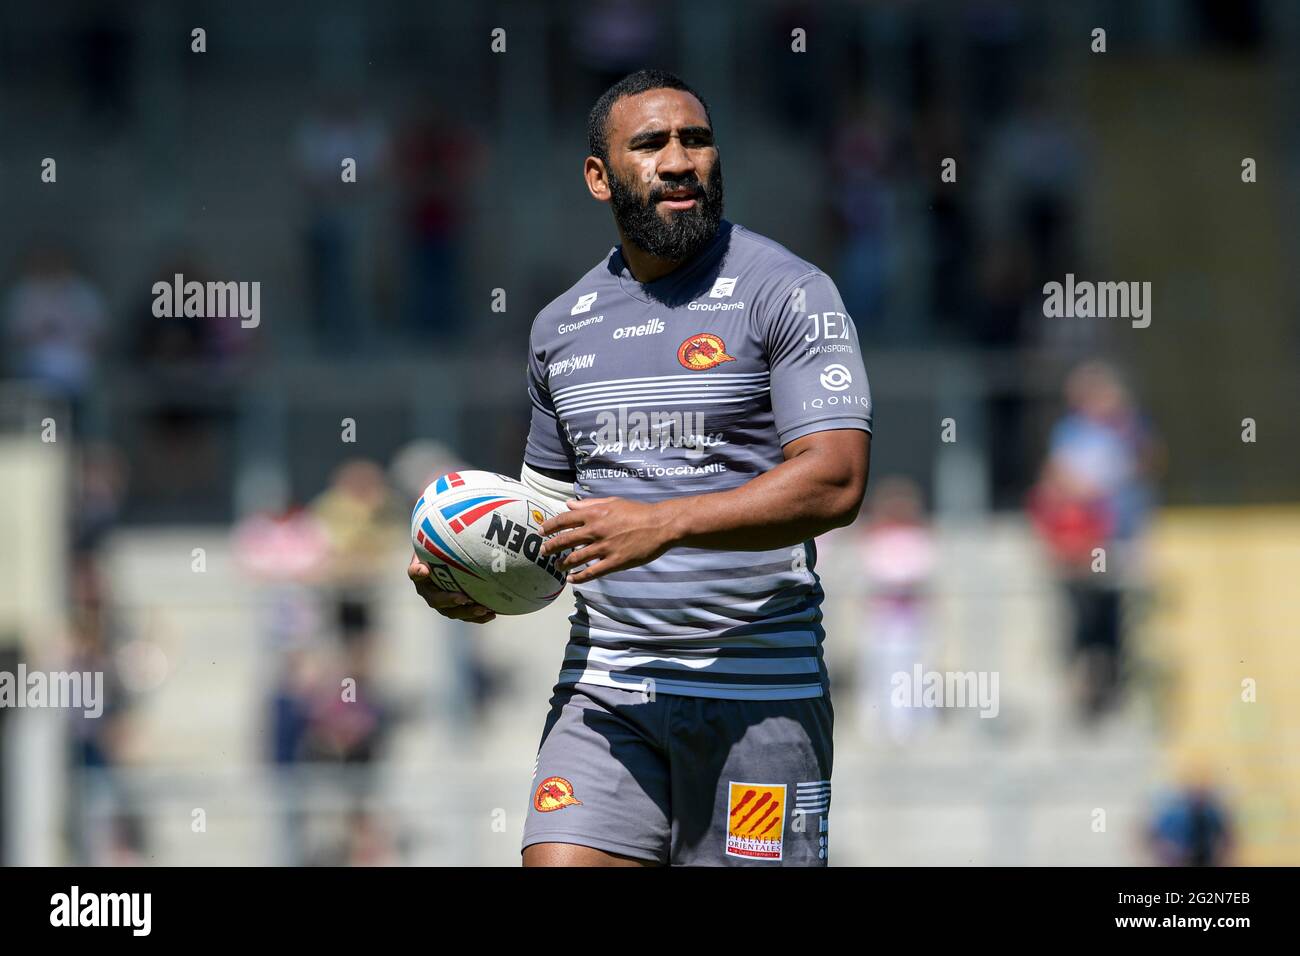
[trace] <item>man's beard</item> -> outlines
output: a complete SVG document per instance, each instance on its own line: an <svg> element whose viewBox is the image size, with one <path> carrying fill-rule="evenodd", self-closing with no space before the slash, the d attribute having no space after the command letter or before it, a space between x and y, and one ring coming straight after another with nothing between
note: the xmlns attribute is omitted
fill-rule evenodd
<svg viewBox="0 0 1300 956"><path fill-rule="evenodd" d="M720 158L714 163L707 182L702 187L692 208L684 210L667 210L667 222L659 214L656 204L664 193L702 185L695 179L657 184L646 199L642 199L631 185L615 174L610 176L611 203L614 216L624 239L653 256L675 262L687 260L704 248L717 234L723 211L723 184Z"/></svg>

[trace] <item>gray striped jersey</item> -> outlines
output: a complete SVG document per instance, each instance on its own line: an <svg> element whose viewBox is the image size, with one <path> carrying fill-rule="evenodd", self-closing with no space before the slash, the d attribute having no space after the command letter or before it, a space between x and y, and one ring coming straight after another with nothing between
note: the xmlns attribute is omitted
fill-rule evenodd
<svg viewBox="0 0 1300 956"><path fill-rule="evenodd" d="M822 429L872 429L872 404L856 331L830 278L776 242L723 219L717 237L697 257L664 278L642 285L631 276L617 247L570 289L539 312L532 326L527 376L532 414L524 461L531 466L576 471L575 498L614 496L650 502L731 489L781 464L783 444ZM820 696L827 680L820 647L824 635L814 541L760 552L676 548L647 565L610 574L575 588L575 612L559 682L653 689L662 693L740 699L779 699Z"/></svg>

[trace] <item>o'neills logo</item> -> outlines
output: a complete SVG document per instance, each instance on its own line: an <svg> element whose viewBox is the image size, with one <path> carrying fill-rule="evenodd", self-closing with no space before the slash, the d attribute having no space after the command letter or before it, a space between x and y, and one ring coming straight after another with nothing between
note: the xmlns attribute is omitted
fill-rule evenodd
<svg viewBox="0 0 1300 956"><path fill-rule="evenodd" d="M581 805L581 801L575 798L573 785L566 779L558 776L552 776L545 779L537 788L534 799L534 807L540 812L551 812L568 806Z"/></svg>
<svg viewBox="0 0 1300 956"><path fill-rule="evenodd" d="M724 362L736 360L731 356L725 353L725 342L717 335L705 332L696 334L685 340L679 347L677 354L679 363L689 370L703 370L712 368Z"/></svg>
<svg viewBox="0 0 1300 956"><path fill-rule="evenodd" d="M662 319L656 318L637 326L622 327L616 330L611 337L615 339L653 335L663 332L666 327Z"/></svg>

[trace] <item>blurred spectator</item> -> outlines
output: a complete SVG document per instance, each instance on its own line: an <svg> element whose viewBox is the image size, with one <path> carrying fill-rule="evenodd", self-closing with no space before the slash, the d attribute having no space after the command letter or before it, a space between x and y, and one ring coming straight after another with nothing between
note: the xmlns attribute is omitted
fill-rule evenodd
<svg viewBox="0 0 1300 956"><path fill-rule="evenodd" d="M76 472L70 516L72 527L72 547L74 552L80 554L94 553L118 519L126 489L129 470L125 457L117 447L104 442L92 442L81 446L76 455Z"/></svg>
<svg viewBox="0 0 1300 956"><path fill-rule="evenodd" d="M388 563L395 543L403 539L402 529L406 515L404 504L398 501L389 488L384 470L374 462L364 459L350 459L336 469L330 484L309 506L312 515L324 533L329 548L327 578L343 593L367 592L379 578L390 570Z"/></svg>
<svg viewBox="0 0 1300 956"><path fill-rule="evenodd" d="M282 809L280 862L287 865L300 864L305 856L307 814L302 805L306 787L294 770L304 756L311 715L324 667L316 640L321 627L315 592L308 586L322 577L329 553L329 541L324 531L306 508L290 506L281 511L259 511L240 521L232 532L234 556L240 567L259 581L263 590L261 605L266 615L260 623L267 640L267 654L279 664L274 683L270 690L268 759L282 770L276 781Z"/></svg>
<svg viewBox="0 0 1300 956"><path fill-rule="evenodd" d="M1127 580L1138 574L1138 539L1145 526L1153 498L1149 478L1155 466L1155 439L1114 370L1103 362L1089 362L1076 368L1067 379L1065 390L1069 411L1053 429L1046 462L1028 503L1030 517L1048 549L1073 613L1071 651L1080 687L1082 715L1092 721L1117 703L1123 648L1122 594ZM1094 549L1104 549L1104 565L1100 564Z"/></svg>
<svg viewBox="0 0 1300 956"><path fill-rule="evenodd" d="M1158 866L1229 866L1234 843L1230 812L1225 804L1207 780L1197 779L1161 799L1156 808L1147 833L1148 845Z"/></svg>
<svg viewBox="0 0 1300 956"><path fill-rule="evenodd" d="M1022 243L1015 239L993 237L978 246L977 297L970 310L970 319L966 326L963 339L988 348L1012 348L1024 342L1029 306L1037 290L1033 286L1029 256Z"/></svg>
<svg viewBox="0 0 1300 956"><path fill-rule="evenodd" d="M9 292L4 307L4 330L13 373L32 380L55 396L70 403L73 431L83 432L84 401L95 374L98 351L107 320L105 304L97 287L75 269L67 251L57 246L37 246L29 255L22 273Z"/></svg>
<svg viewBox="0 0 1300 956"><path fill-rule="evenodd" d="M945 105L936 105L917 118L913 136L914 157L907 160L915 185L923 194L926 212L926 238L929 248L929 295L927 312L935 327L960 338L968 337L970 329L970 310L974 298L970 283L977 252L973 241L969 191L960 187L959 182L945 182L941 175L945 161L968 155L970 151L964 137L960 113ZM920 322L913 321L912 342L930 342L933 331Z"/></svg>
<svg viewBox="0 0 1300 956"><path fill-rule="evenodd" d="M840 228L842 251L836 280L849 314L853 316L860 335L879 345L884 337L880 324L886 311L886 298L895 258L893 228L896 200L891 164L893 144L885 110L879 102L859 99L833 132L829 153L833 185L831 193Z"/></svg>
<svg viewBox="0 0 1300 956"><path fill-rule="evenodd" d="M348 843L345 862L350 866L392 866L401 862L393 839L386 826L375 814L362 810L357 810L349 817L348 832Z"/></svg>
<svg viewBox="0 0 1300 956"><path fill-rule="evenodd" d="M1026 250L1018 240L991 239L979 246L981 254L976 294L968 312L967 333L963 338L990 349L1004 349L1012 353L1017 363L1017 381L1027 381L1032 375L1032 355L1014 351L1026 344L1026 328L1036 324L1030 310L1040 307L1030 280L1030 265ZM1022 501L1034 471L1027 448L1031 439L1027 423L1035 404L1020 387L990 390L982 399L987 432L1000 438L987 446L994 509L1014 509Z"/></svg>
<svg viewBox="0 0 1300 956"><path fill-rule="evenodd" d="M297 164L308 206L304 236L310 306L318 343L333 353L352 352L364 347L371 331L364 320L370 304L365 294L361 251L370 223L366 199L385 178L388 149L387 133L382 122L362 105L366 101L354 92L337 92L299 123L294 145ZM345 159L356 160L356 182L344 183L342 178Z"/></svg>
<svg viewBox="0 0 1300 956"><path fill-rule="evenodd" d="M989 170L999 209L1007 218L999 223L1021 237L1034 256L1032 272L1038 284L1068 268L1075 255L1073 240L1075 209L1085 162L1082 138L1051 100L1043 80L1025 85L1017 98L1018 106L996 130L990 145Z"/></svg>
<svg viewBox="0 0 1300 956"><path fill-rule="evenodd" d="M1046 345L1073 357L1090 346L1097 324L1043 320L1042 284L1081 268L1077 246L1077 199L1082 187L1082 139L1050 97L1046 83L1031 73L1010 89L1014 72L1008 64L1005 72L993 69L985 79L994 88L1009 87L994 113L1004 119L975 127L987 130L987 147L979 154L980 236L973 249L977 265L977 293L968 322L970 340L983 347L1012 350ZM1010 508L1022 499L1033 468L1023 453L1030 440L1028 424L1032 404L1020 388L992 394L985 400L988 429L1006 440L990 444L994 507ZM1010 51L1018 42L1019 16L1002 4L988 4L987 40ZM1030 368L1018 373L1023 381L1033 376Z"/></svg>
<svg viewBox="0 0 1300 956"><path fill-rule="evenodd" d="M128 26L120 12L105 8L94 12L91 19L79 32L79 54L76 59L85 107L90 117L98 121L104 134L114 136L121 134L131 117L133 104L132 87L136 69L135 52L136 33Z"/></svg>
<svg viewBox="0 0 1300 956"><path fill-rule="evenodd" d="M801 0L785 0L777 4L765 4L754 13L767 19L758 32L766 43L762 49L764 69L760 71L744 71L743 83L764 83L763 97L771 106L777 120L790 130L799 134L808 134L827 128L829 111L834 107L832 98L826 95L826 73L819 69L820 64L806 62L807 57L790 55L793 30L802 30L807 37L832 35L840 25L833 21L834 13L825 6Z"/></svg>
<svg viewBox="0 0 1300 956"><path fill-rule="evenodd" d="M313 698L303 746L304 758L310 761L334 761L369 765L375 761L389 729L392 713L379 691L373 677L375 639L367 613L345 613L341 658L317 688Z"/></svg>
<svg viewBox="0 0 1300 956"><path fill-rule="evenodd" d="M1074 358L1098 346L1096 323L1043 322L1041 312L1042 284L1082 270L1077 241L1078 197L1084 193L1082 178L1086 168L1085 141L1060 108L1052 102L1042 80L1026 85L1017 108L992 135L987 158L988 177L984 206L987 230L985 247L996 257L982 268L991 280L1009 266L1015 271L1005 276L1014 280L1023 296L1020 308L1033 317L1022 331L1019 317L1010 316L1010 303L1003 304L1007 312L986 325L986 339L993 345L1009 333L1026 344L1051 346Z"/></svg>
<svg viewBox="0 0 1300 956"><path fill-rule="evenodd" d="M406 242L407 272L403 313L408 332L438 334L440 342L463 331L465 319L459 288L463 252L465 217L475 172L483 165L482 147L471 131L454 122L439 104L430 100L425 112L412 121L397 140L396 163L403 185L403 226Z"/></svg>
<svg viewBox="0 0 1300 956"><path fill-rule="evenodd" d="M627 74L655 60L659 53L663 26L658 6L647 0L597 0L572 9L576 20L567 32L573 41L566 58L580 64L593 90L591 100Z"/></svg>
<svg viewBox="0 0 1300 956"><path fill-rule="evenodd" d="M242 361L254 345L259 330L242 328L239 317L205 316L155 316L153 285L162 280L170 285L178 274L187 282L205 283L217 280L203 263L186 253L161 259L137 280L138 296L129 312L117 349L129 361L131 374L125 391L134 398L113 396L114 420L118 432L131 438L135 479L126 509L129 517L157 521L192 518L196 501L219 502L228 495L230 476L226 449L235 441L238 409L243 398ZM114 381L108 386L115 391L120 387Z"/></svg>
<svg viewBox="0 0 1300 956"><path fill-rule="evenodd" d="M338 849L327 859L311 848L310 834L316 815L303 801L331 790L352 816L360 813L375 784L374 770L398 712L385 698L373 676L373 660L376 642L366 605L344 601L338 605L339 644L324 643L318 631L302 631L284 651L277 680L270 697L270 758L281 770L279 785L283 809L282 832L284 861L296 865L308 861L335 863L344 862L351 851ZM303 777L300 770L308 765L354 765L356 769L335 775Z"/></svg>
<svg viewBox="0 0 1300 956"><path fill-rule="evenodd" d="M377 864L384 858L385 834L381 828L373 827L365 808L377 784L376 772L396 716L396 708L389 702L372 674L377 643L366 604L344 602L338 606L342 656L325 674L314 695L304 745L304 759L310 762L351 765L352 771L323 779L323 786L335 788L341 802L349 806L345 839L337 857L316 858L319 863Z"/></svg>
<svg viewBox="0 0 1300 956"><path fill-rule="evenodd" d="M307 790L302 779L294 772L303 759L314 698L320 685L321 662L308 633L304 631L294 645L285 649L279 663L279 672L271 692L269 730L269 758L280 771L275 782L279 795L282 815L279 837L281 841L281 863L286 865L300 864L306 855L307 813L303 806Z"/></svg>
<svg viewBox="0 0 1300 956"><path fill-rule="evenodd" d="M1133 543L1146 527L1154 501L1151 479L1160 465L1161 451L1148 419L1138 410L1130 393L1112 366L1095 360L1078 366L1067 379L1064 392L1071 410L1053 429L1049 454L1101 498L1114 519L1113 538L1120 543Z"/></svg>
<svg viewBox="0 0 1300 956"><path fill-rule="evenodd" d="M245 570L272 583L315 580L321 573L328 559L330 543L327 535L313 515L302 506L290 506L281 512L259 511L239 522L232 533L236 558Z"/></svg>
<svg viewBox="0 0 1300 956"><path fill-rule="evenodd" d="M891 741L899 745L909 741L934 713L926 708L894 706L891 699L894 674L905 673L910 681L914 665L931 668L933 649L929 640L927 589L937 561L932 533L923 510L921 491L911 479L893 475L878 482L871 499L867 522L862 527L859 552L860 566L869 585L868 608L862 619L859 678L859 717L865 734L870 734L872 720L882 720Z"/></svg>
<svg viewBox="0 0 1300 956"><path fill-rule="evenodd" d="M141 298L132 314L133 328L129 329L126 350L128 357L167 381L182 381L193 388L209 384L213 373L229 371L241 356L247 353L258 329L242 327L240 318L209 315L198 317L181 315L160 317L155 315L153 285L158 281L172 283L177 275L183 276L186 283L219 281L210 268L192 255L182 254L169 257L148 271L140 285L149 291L148 299Z"/></svg>
<svg viewBox="0 0 1300 956"><path fill-rule="evenodd" d="M282 858L286 863L345 862L350 850L337 848L324 857L311 839L314 816L303 802L313 791L299 771L306 764L356 764L359 772L321 778L315 789L334 790L357 813L374 783L372 770L396 714L377 688L373 675L375 640L371 619L371 584L388 566L395 542L402 540L401 519L381 468L369 461L357 458L340 465L330 486L306 508L290 508L281 514L262 512L242 522L235 531L236 557L268 586L266 604L273 614L264 622L280 667L269 697L269 759L281 769L278 783L282 800ZM333 616L339 640L336 645L327 638L329 622L318 613L322 602Z"/></svg>
<svg viewBox="0 0 1300 956"><path fill-rule="evenodd" d="M101 714L89 717L82 708L68 711L72 787L67 808L69 840L74 860L80 865L139 865L144 848L142 823L131 810L118 772L123 764L129 728L126 703L127 694L117 662L111 616L104 592L104 580L93 560L85 559L74 563L71 585L71 644L64 670L103 675Z"/></svg>
<svg viewBox="0 0 1300 956"><path fill-rule="evenodd" d="M284 651L280 664L280 669L271 697L271 711L270 758L276 765L291 765L302 759L305 742L310 725L312 702L320 681L320 663L318 654L308 641L304 640Z"/></svg>
<svg viewBox="0 0 1300 956"><path fill-rule="evenodd" d="M1020 5L1012 0L973 0L962 8L964 39L967 45L963 59L965 100L971 112L978 116L982 125L998 119L1014 100L1018 72L1026 65L1021 50L1025 37L1025 15Z"/></svg>

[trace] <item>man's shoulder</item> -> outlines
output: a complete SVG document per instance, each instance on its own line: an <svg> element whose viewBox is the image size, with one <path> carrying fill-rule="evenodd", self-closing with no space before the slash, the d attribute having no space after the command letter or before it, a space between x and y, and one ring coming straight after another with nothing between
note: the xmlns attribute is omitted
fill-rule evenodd
<svg viewBox="0 0 1300 956"><path fill-rule="evenodd" d="M749 303L750 307L747 313L757 329L768 329L776 316L785 312L785 304L793 290L810 283L817 287L833 283L829 276L815 264L793 252L780 242L736 224L733 229L731 248L723 267L725 274L736 276L735 292Z"/></svg>
<svg viewBox="0 0 1300 956"><path fill-rule="evenodd" d="M825 274L819 267L793 252L779 241L738 224L733 224L729 259L745 268L764 274L776 285L811 274Z"/></svg>
<svg viewBox="0 0 1300 956"><path fill-rule="evenodd" d="M537 345L566 331L568 326L589 321L600 321L601 308L617 288L617 277L610 272L609 260L614 250L612 246L601 259L579 279L540 309L533 320L530 330L530 342Z"/></svg>

